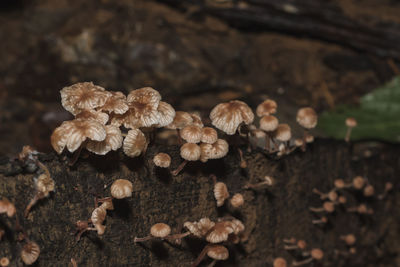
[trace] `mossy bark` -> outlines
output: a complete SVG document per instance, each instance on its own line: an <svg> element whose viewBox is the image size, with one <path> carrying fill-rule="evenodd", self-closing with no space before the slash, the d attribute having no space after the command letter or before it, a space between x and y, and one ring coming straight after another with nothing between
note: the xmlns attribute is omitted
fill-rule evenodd
<svg viewBox="0 0 400 267"><path fill-rule="evenodd" d="M342 142L327 140L318 140L304 152L297 152L280 159L273 159L258 151L245 154L248 165L247 169L240 169L238 155L233 150L226 158L205 163L189 163L178 177L171 177L166 170L156 169L151 159L157 152L167 152L173 157L173 168L181 162L177 147L151 146L144 157L129 159L118 153L111 153L105 157L91 156L80 159L74 167L69 167L67 163L55 155L44 155L39 158L47 165L56 183L56 191L50 197L39 202L25 219L21 214L34 193L33 179L36 175L27 173L17 161L10 161L6 158L0 159L0 194L15 203L21 223L30 238L41 246L41 254L35 266L67 266L72 258L81 266L190 266L206 243L195 238L186 238L180 246L158 241L134 244L133 237L147 235L152 224L162 222L170 224L174 233L179 232L184 221L194 221L204 217L217 218L231 214L243 221L246 227L241 244L229 246L230 258L217 266L271 266L274 257L282 256L288 260L301 259L295 254L290 254L283 249L283 238L293 237L306 240L310 248L319 247L326 253L319 266L398 266L400 262L400 234L398 228L400 217L400 200L398 176L400 170L399 155L400 147L384 145L373 147L372 154L367 158L362 156L363 144L350 147ZM394 190L383 200L372 198L366 199L360 194L351 190L344 192L348 199L347 208L364 202L374 210L374 214L362 216L347 212L341 206L332 214L328 215L329 223L321 228L310 223L316 216L308 211L309 206L321 206L322 202L312 191L314 187L326 192L332 188L334 179L342 178L349 182L356 175L366 176L378 193L383 191L384 183L388 181L394 183ZM104 236L97 236L95 232L86 232L78 243L74 238L75 221L88 219L94 207L94 196L110 196L109 185L118 178L130 179L134 186L133 197L115 202L115 211L109 211L105 222L106 230ZM215 174L218 180L226 183L231 194L241 191L245 198L244 206L234 211L227 205L217 209L213 195L213 182L209 174ZM23 264L19 258L20 245L13 230L14 220L1 215L0 220L1 226L6 228L6 235L0 243L0 256L10 257L12 266ZM347 249L338 236L350 233L356 234L357 255L335 257L335 249L343 251ZM267 175L274 177L276 184L266 189L242 191L243 186L248 183L255 183Z"/></svg>

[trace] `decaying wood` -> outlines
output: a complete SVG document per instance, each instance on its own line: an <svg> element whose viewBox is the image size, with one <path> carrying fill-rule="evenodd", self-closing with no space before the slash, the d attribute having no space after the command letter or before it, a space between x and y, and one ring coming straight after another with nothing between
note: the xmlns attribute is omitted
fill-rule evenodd
<svg viewBox="0 0 400 267"><path fill-rule="evenodd" d="M241 244L229 247L231 259L217 266L271 266L274 257L282 256L289 260L300 259L294 254L290 254L283 249L283 239L293 237L306 240L310 248L317 247L322 249L326 254L320 266L394 266L399 260L399 245L400 235L398 231L400 194L396 189L385 200L367 199L348 191L349 206L364 202L375 210L373 216L363 216L347 213L342 207L329 217L328 226L315 226L311 222L316 216L308 211L309 206L321 207L322 201L311 191L314 187L326 193L332 187L334 179L342 178L348 181L357 174L365 176L378 192L383 190L384 182L391 181L398 190L398 174L400 170L399 154L400 147L381 146L373 148L371 157L364 158L357 148L352 153L347 143L327 140L318 140L310 146L305 153L299 151L278 160L269 158L260 151L254 151L245 155L248 165L247 169L240 169L238 155L233 150L226 158L205 163L189 163L180 175L172 178L166 170L155 169L152 158L157 152L168 152L173 158L172 170L181 162L177 147L151 146L145 157L129 159L118 153L111 153L104 157L83 155L74 167L69 167L67 162L54 155L41 155L40 160L49 168L56 185L56 191L50 198L42 200L33 207L27 219L23 218L23 210L34 193L33 180L35 174L30 174L16 161L10 161L6 158L0 159L0 194L16 204L20 221L28 236L39 244L42 250L37 266L67 266L72 260L80 266L189 266L196 258L206 244L194 238L185 238L181 245L151 241L140 244L133 244L133 237L147 235L152 224L159 222L168 223L172 228L172 233L178 233L185 221L194 221L206 216L213 219L227 215L232 215L242 220L246 227L244 238ZM118 178L130 179L134 186L133 198L115 201L115 211L109 211L105 222L106 228L105 234L99 238L93 230L85 233L78 243L74 237L75 221L88 219L94 207L94 196L103 197L109 196L109 185ZM232 196L248 183L257 183L266 175L275 177L276 185L262 189L242 191L246 204L235 212L227 205L217 209L212 190L213 184L210 174L215 174L218 180L226 183ZM1 215L0 224L7 231L0 244L1 256L9 257L13 266L22 264L19 258L20 246L12 229L14 220ZM352 233L357 236L357 255L335 257L334 250L347 251L338 235ZM203 264L211 263L206 260Z"/></svg>

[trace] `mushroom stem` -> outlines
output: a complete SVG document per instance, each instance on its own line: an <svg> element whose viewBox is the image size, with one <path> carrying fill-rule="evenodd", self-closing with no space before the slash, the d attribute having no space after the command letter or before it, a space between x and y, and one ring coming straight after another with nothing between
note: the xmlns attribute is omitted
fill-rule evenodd
<svg viewBox="0 0 400 267"><path fill-rule="evenodd" d="M284 249L287 250L295 250L300 248L296 245L284 245Z"/></svg>
<svg viewBox="0 0 400 267"><path fill-rule="evenodd" d="M292 264L292 266L301 266L309 263L313 261L313 258L311 257L302 261L294 261Z"/></svg>
<svg viewBox="0 0 400 267"><path fill-rule="evenodd" d="M145 236L147 237L138 238L140 237L135 237L134 239L134 243L143 242L156 238L152 236Z"/></svg>
<svg viewBox="0 0 400 267"><path fill-rule="evenodd" d="M306 150L306 142L307 144L306 139L306 137L308 133L308 131L306 130L304 130L303 136L302 138L303 142L301 146L302 153L303 152L307 151Z"/></svg>
<svg viewBox="0 0 400 267"><path fill-rule="evenodd" d="M185 237L190 235L191 234L188 230L188 232L177 234L171 235L164 237L164 239L171 240L176 240L181 239Z"/></svg>
<svg viewBox="0 0 400 267"><path fill-rule="evenodd" d="M191 267L195 267L199 265L202 260L203 260L207 253L210 247L210 245L206 245L201 252L195 261L191 266Z"/></svg>
<svg viewBox="0 0 400 267"><path fill-rule="evenodd" d="M347 129L345 137L345 141L348 142L350 141L350 138L352 130L353 127L347 127Z"/></svg>
<svg viewBox="0 0 400 267"><path fill-rule="evenodd" d="M171 171L171 173L173 176L177 176L180 172L185 166L188 162L187 160L186 160L182 162L175 170Z"/></svg>
<svg viewBox="0 0 400 267"><path fill-rule="evenodd" d="M312 220L312 223L315 224L323 224L327 223L328 220L327 217L324 216L319 219L316 219Z"/></svg>
<svg viewBox="0 0 400 267"><path fill-rule="evenodd" d="M247 168L247 163L243 156L243 153L241 149L239 147L238 150L240 158L240 167L243 168Z"/></svg>
<svg viewBox="0 0 400 267"><path fill-rule="evenodd" d="M266 134L265 139L266 143L265 148L267 151L268 152L270 152L271 146L270 142L272 141L271 137L269 133L270 132L265 132Z"/></svg>
<svg viewBox="0 0 400 267"><path fill-rule="evenodd" d="M314 207L309 207L309 210L313 212L320 213L318 212L323 212L326 210L322 207L318 207L320 208Z"/></svg>

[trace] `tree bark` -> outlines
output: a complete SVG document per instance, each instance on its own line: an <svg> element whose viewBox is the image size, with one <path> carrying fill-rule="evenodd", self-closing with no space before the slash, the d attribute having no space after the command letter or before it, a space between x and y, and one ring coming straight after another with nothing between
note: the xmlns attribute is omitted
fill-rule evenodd
<svg viewBox="0 0 400 267"><path fill-rule="evenodd" d="M31 211L27 219L23 218L23 210L34 195L33 179L37 174L28 173L20 163L6 158L0 159L0 196L6 197L16 205L19 219L29 238L41 246L41 254L36 266L68 266L72 258L81 266L190 266L207 243L189 236L179 245L158 241L149 241L142 244L133 244L134 236L147 236L152 225L159 222L170 224L173 233L179 233L184 221L196 221L203 217L217 218L230 215L242 220L246 227L241 244L229 246L230 258L216 266L271 266L273 259L279 256L291 261L305 259L296 254L290 254L283 249L283 239L293 237L306 240L309 248L322 248L324 256L319 266L394 266L400 261L400 253L398 224L400 219L400 200L398 176L400 169L399 146L381 145L372 148L372 154L367 159L361 155L366 145L361 143L351 147L343 142L327 140L318 140L313 144L309 145L305 153L298 151L280 159L271 158L259 150L244 154L248 164L247 170L239 168L239 155L233 149L225 159L210 161L204 164L199 162L189 163L177 177L170 176L167 170L156 169L152 161L153 156L159 152L168 152L173 159L172 170L181 162L178 147L151 146L144 157L129 159L119 153L111 153L104 157L97 156L81 157L73 167L54 154L40 156L40 160L49 168L56 185L56 191L47 199L41 200ZM376 195L383 191L385 182L393 182L394 188L383 201L374 197L366 199L359 193L347 189L344 193L348 200L347 208L364 202L375 211L373 215L359 215L347 212L342 206L327 216L329 221L326 226L316 226L310 222L317 217L308 208L321 206L323 202L312 191L313 187L327 193L333 186L333 181L339 177L349 182L355 175L362 175L375 187ZM94 231L86 232L78 243L74 235L76 221L89 219L94 206L94 196L105 197L110 196L110 184L120 178L129 179L134 185L133 197L122 200L114 200L115 210L109 211L105 222L106 228L104 236L98 236ZM0 243L1 257L9 257L12 266L22 265L19 255L21 246L13 229L15 220L0 214L0 226L6 229L6 235ZM215 174L218 180L226 183L231 195L237 192L244 193L245 203L243 207L233 210L228 203L217 209L213 193L213 181L210 174ZM335 250L348 251L339 235L355 233L357 254L346 256L336 256ZM274 177L276 184L271 187L255 190L242 190L246 184L260 182L265 175ZM204 266L212 261L208 259L203 261Z"/></svg>

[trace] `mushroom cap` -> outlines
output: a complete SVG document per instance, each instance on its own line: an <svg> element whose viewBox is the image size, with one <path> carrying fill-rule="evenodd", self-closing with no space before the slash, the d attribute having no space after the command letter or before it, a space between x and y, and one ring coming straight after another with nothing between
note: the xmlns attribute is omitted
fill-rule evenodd
<svg viewBox="0 0 400 267"><path fill-rule="evenodd" d="M126 155L130 157L136 157L140 155L147 147L147 141L145 136L141 130L137 129L133 129L128 132L128 133L124 140L123 145L123 150Z"/></svg>
<svg viewBox="0 0 400 267"><path fill-rule="evenodd" d="M190 124L193 122L193 118L192 117L189 113L182 111L176 111L175 116L173 120L170 124L165 127L168 129L181 129Z"/></svg>
<svg viewBox="0 0 400 267"><path fill-rule="evenodd" d="M233 195L230 201L231 205L235 208L237 208L243 205L244 203L244 198L242 194L238 193L237 193Z"/></svg>
<svg viewBox="0 0 400 267"><path fill-rule="evenodd" d="M311 256L313 259L320 260L323 258L324 254L322 250L317 248L315 248L311 250Z"/></svg>
<svg viewBox="0 0 400 267"><path fill-rule="evenodd" d="M103 106L111 95L111 93L107 91L103 88L99 86L95 85L91 82L83 82L74 84L68 87L65 87L60 91L61 95L61 102L63 107L68 111L75 115L79 113L80 111L85 110L94 109Z"/></svg>
<svg viewBox="0 0 400 267"><path fill-rule="evenodd" d="M214 196L217 202L217 207L219 207L223 205L225 201L225 200L229 198L229 194L228 189L225 183L221 182L217 182L214 186Z"/></svg>
<svg viewBox="0 0 400 267"><path fill-rule="evenodd" d="M164 223L157 223L153 225L150 230L150 234L155 237L163 238L167 236L171 233L171 229L170 226Z"/></svg>
<svg viewBox="0 0 400 267"><path fill-rule="evenodd" d="M160 100L157 110L159 114L159 121L156 126L159 127L159 128L164 127L172 123L175 117L175 115L176 113L174 108L169 104L165 102L161 101Z"/></svg>
<svg viewBox="0 0 400 267"><path fill-rule="evenodd" d="M287 262L284 258L280 257L276 258L275 258L273 263L273 267L285 267L287 266Z"/></svg>
<svg viewBox="0 0 400 267"><path fill-rule="evenodd" d="M96 230L98 235L103 235L105 231L106 227L105 225L99 224L94 224L94 226Z"/></svg>
<svg viewBox="0 0 400 267"><path fill-rule="evenodd" d="M334 181L334 185L335 187L340 189L345 187L346 185L345 181L342 179L335 179Z"/></svg>
<svg viewBox="0 0 400 267"><path fill-rule="evenodd" d="M6 257L2 257L0 260L0 265L1 267L5 267L9 266L10 260Z"/></svg>
<svg viewBox="0 0 400 267"><path fill-rule="evenodd" d="M315 127L317 125L318 117L316 113L313 108L309 107L304 107L306 108L301 108L298 110L296 119L299 124L303 127L307 129L311 129Z"/></svg>
<svg viewBox="0 0 400 267"><path fill-rule="evenodd" d="M183 159L190 161L195 161L199 160L201 155L201 151L200 147L196 144L192 143L186 143L182 145L180 149L180 154Z"/></svg>
<svg viewBox="0 0 400 267"><path fill-rule="evenodd" d="M185 222L184 225L192 234L198 237L204 237L215 225L215 223L208 218L206 216L205 218L201 218L198 222Z"/></svg>
<svg viewBox="0 0 400 267"><path fill-rule="evenodd" d="M277 118L275 116L271 115L266 115L261 118L259 124L260 122L260 129L267 132L271 132L276 130L279 124L279 122Z"/></svg>
<svg viewBox="0 0 400 267"><path fill-rule="evenodd" d="M213 108L210 114L211 123L217 128L223 131L229 135L233 135L241 123L249 124L253 122L254 118L254 114L250 108L246 103L236 100L228 102L219 104Z"/></svg>
<svg viewBox="0 0 400 267"><path fill-rule="evenodd" d="M11 203L8 199L3 197L1 201L0 199L0 214L2 213L6 213L8 217L11 217L15 215L16 211L16 209L13 203Z"/></svg>
<svg viewBox="0 0 400 267"><path fill-rule="evenodd" d="M353 186L354 188L359 190L363 188L366 182L364 178L365 177L359 176L357 176L353 178Z"/></svg>
<svg viewBox="0 0 400 267"><path fill-rule="evenodd" d="M159 103L161 99L161 95L157 91L150 87L146 87L131 91L127 97L129 109L123 116L124 120L124 125L126 128L130 128L151 127L158 124L160 119L160 114L158 110Z"/></svg>
<svg viewBox="0 0 400 267"><path fill-rule="evenodd" d="M60 155L66 146L71 153L78 149L81 145L87 138L91 140L98 141L102 141L107 137L105 126L99 122L92 120L73 120L69 121L64 121L59 127L55 129L51 137L51 143L55 151Z"/></svg>
<svg viewBox="0 0 400 267"><path fill-rule="evenodd" d="M38 258L40 254L40 248L38 244L32 241L28 241L23 247L21 251L21 255L20 255L23 262L27 265L32 265Z"/></svg>
<svg viewBox="0 0 400 267"><path fill-rule="evenodd" d="M192 124L193 124L201 128L205 126L204 125L201 118L198 114L194 113L189 113L190 117L191 115L192 120Z"/></svg>
<svg viewBox="0 0 400 267"><path fill-rule="evenodd" d="M102 224L104 221L106 217L106 210L104 206L101 206L94 209L91 215L91 221L94 225L98 224Z"/></svg>
<svg viewBox="0 0 400 267"><path fill-rule="evenodd" d="M364 188L363 192L364 196L369 197L373 196L375 192L375 190L373 186L372 185L368 185Z"/></svg>
<svg viewBox="0 0 400 267"><path fill-rule="evenodd" d="M327 201L323 203L323 207L326 212L331 213L335 210L335 205L334 203L330 201Z"/></svg>
<svg viewBox="0 0 400 267"><path fill-rule="evenodd" d="M232 226L234 230L233 232L236 236L237 235L241 232L245 230L245 226L244 225L240 220L236 219L232 219L231 221L228 221Z"/></svg>
<svg viewBox="0 0 400 267"><path fill-rule="evenodd" d="M347 245L354 245L356 241L356 239L355 235L351 234L347 234L347 235L341 237L342 241L343 239Z"/></svg>
<svg viewBox="0 0 400 267"><path fill-rule="evenodd" d="M305 139L306 143L312 143L314 140L314 136L308 133L307 132L304 136L304 141Z"/></svg>
<svg viewBox="0 0 400 267"><path fill-rule="evenodd" d="M163 168L168 168L170 166L171 162L171 158L168 154L164 153L159 153L154 156L153 161L156 166Z"/></svg>
<svg viewBox="0 0 400 267"><path fill-rule="evenodd" d="M213 128L209 127L205 127L203 128L202 129L202 133L201 142L211 144L215 143L218 139L218 135L216 130Z"/></svg>
<svg viewBox="0 0 400 267"><path fill-rule="evenodd" d="M287 124L279 124L276 130L275 131L275 138L280 141L285 142L290 140L291 138L291 129L289 125Z"/></svg>
<svg viewBox="0 0 400 267"><path fill-rule="evenodd" d="M75 119L80 120L84 120L82 121L89 120L93 120L101 123L104 125L108 122L109 118L109 117L107 114L100 111L90 110L83 110L75 116Z"/></svg>
<svg viewBox="0 0 400 267"><path fill-rule="evenodd" d="M229 150L229 146L227 142L223 139L218 139L215 143L211 144L203 143L200 145L201 149L201 162L205 162L209 159L218 159L226 156Z"/></svg>
<svg viewBox="0 0 400 267"><path fill-rule="evenodd" d="M101 108L102 111L106 111L110 113L121 114L123 114L128 111L129 108L126 97L122 92L117 91L115 92L110 92L110 96L105 103Z"/></svg>
<svg viewBox="0 0 400 267"><path fill-rule="evenodd" d="M104 208L106 210L114 210L114 206L111 198L110 198L108 199L107 199L102 203L100 207Z"/></svg>
<svg viewBox="0 0 400 267"><path fill-rule="evenodd" d="M347 127L356 127L357 125L357 120L355 118L351 117L347 118L346 117L345 123Z"/></svg>
<svg viewBox="0 0 400 267"><path fill-rule="evenodd" d="M201 141L202 137L202 128L194 124L190 124L192 125L185 126L180 132L180 137L184 140L189 143L198 143Z"/></svg>
<svg viewBox="0 0 400 267"><path fill-rule="evenodd" d="M35 182L35 186L38 192L40 192L44 194L44 196L48 196L49 192L50 192L54 191L55 187L55 183L54 180L45 173L44 173L40 175L39 176Z"/></svg>
<svg viewBox="0 0 400 267"><path fill-rule="evenodd" d="M234 229L232 223L224 221L220 222L217 222L209 233L207 234L206 239L209 243L219 243L223 242L227 240L228 240L229 233L230 234L234 232Z"/></svg>
<svg viewBox="0 0 400 267"><path fill-rule="evenodd" d="M262 117L268 115L276 113L277 108L277 104L274 100L268 99L267 99L257 106L256 113L258 117Z"/></svg>
<svg viewBox="0 0 400 267"><path fill-rule="evenodd" d="M210 246L207 252L207 255L211 258L215 260L225 260L229 258L229 252L227 248L223 246L219 245L212 245L214 246Z"/></svg>
<svg viewBox="0 0 400 267"><path fill-rule="evenodd" d="M303 139L301 138L296 138L294 141L295 146L297 147L301 147L304 143Z"/></svg>
<svg viewBox="0 0 400 267"><path fill-rule="evenodd" d="M114 198L119 199L127 198L132 196L133 188L133 186L131 182L125 179L116 179L118 180L114 181L111 187L111 194Z"/></svg>
<svg viewBox="0 0 400 267"><path fill-rule="evenodd" d="M113 125L105 125L106 133L106 138L102 141L95 141L89 140L86 146L87 150L96 154L100 155L104 155L108 153L109 151L114 150L114 151L118 149L122 146L123 138L121 132L119 128Z"/></svg>

